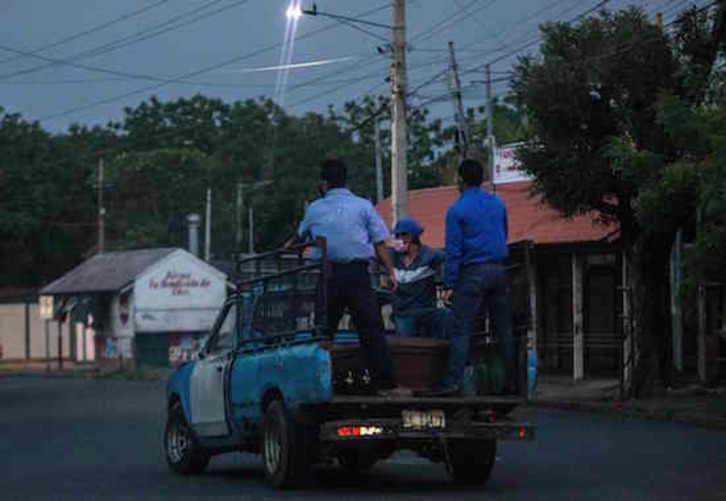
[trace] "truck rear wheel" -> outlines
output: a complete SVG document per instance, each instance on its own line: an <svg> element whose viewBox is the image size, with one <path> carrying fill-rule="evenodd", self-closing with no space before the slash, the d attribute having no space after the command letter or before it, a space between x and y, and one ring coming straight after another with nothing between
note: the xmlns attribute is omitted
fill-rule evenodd
<svg viewBox="0 0 726 501"><path fill-rule="evenodd" d="M488 480L496 458L496 440L477 440L471 441L457 440L448 443L448 460L453 481L458 484L469 485L484 485Z"/></svg>
<svg viewBox="0 0 726 501"><path fill-rule="evenodd" d="M210 456L197 441L187 423L180 402L175 402L169 411L165 432L165 449L167 462L171 470L178 474L187 475L199 474L205 470L209 462Z"/></svg>
<svg viewBox="0 0 726 501"><path fill-rule="evenodd" d="M262 453L265 475L269 484L276 488L288 488L300 485L306 478L310 471L310 461L313 443L313 436L310 430L302 424L295 421L286 409L283 400L274 400L267 408L264 415Z"/></svg>

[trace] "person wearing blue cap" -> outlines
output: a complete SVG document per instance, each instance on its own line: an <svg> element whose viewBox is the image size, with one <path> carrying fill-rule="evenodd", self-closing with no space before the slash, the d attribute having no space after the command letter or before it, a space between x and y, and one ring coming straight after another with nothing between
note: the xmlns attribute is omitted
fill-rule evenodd
<svg viewBox="0 0 726 501"><path fill-rule="evenodd" d="M424 230L414 218L407 217L399 220L392 230L394 236L392 254L392 261L397 284L391 303L393 319L397 335L403 337L421 336L443 338L447 336L446 310L436 309L436 286L435 281L437 269L446 260L444 252L422 245L420 237Z"/></svg>

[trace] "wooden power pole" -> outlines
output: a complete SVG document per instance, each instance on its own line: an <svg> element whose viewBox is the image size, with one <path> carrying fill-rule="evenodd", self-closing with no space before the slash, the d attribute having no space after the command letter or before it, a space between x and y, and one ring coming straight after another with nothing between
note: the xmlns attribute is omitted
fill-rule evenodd
<svg viewBox="0 0 726 501"><path fill-rule="evenodd" d="M452 102L454 106L455 120L458 134L457 139L457 146L459 150L460 158L463 159L468 156L469 140L468 129L461 99L461 87L458 72L458 67L455 58L453 42L449 41L450 72L449 86Z"/></svg>
<svg viewBox="0 0 726 501"><path fill-rule="evenodd" d="M382 168L382 156L380 136L380 118L376 115L374 118L374 133L375 155L376 181L376 192L377 202L381 202L384 197L383 177Z"/></svg>
<svg viewBox="0 0 726 501"><path fill-rule="evenodd" d="M407 215L408 210L407 189L407 156L406 92L407 86L405 0L393 0L393 24L392 28L393 36L392 91L392 121L391 128L392 140L391 147L392 169L392 196L393 218L394 224L399 220Z"/></svg>
<svg viewBox="0 0 726 501"><path fill-rule="evenodd" d="M496 187L494 182L495 166L495 142L493 130L493 103L491 87L491 72L490 65L486 64L485 68L486 90L486 102L487 124L487 137L489 156L490 180L492 192L496 192Z"/></svg>
<svg viewBox="0 0 726 501"><path fill-rule="evenodd" d="M104 157L100 156L98 160L98 181L97 185L98 201L98 235L97 252L102 254L105 250L105 210L103 197L104 193L103 185L104 183Z"/></svg>

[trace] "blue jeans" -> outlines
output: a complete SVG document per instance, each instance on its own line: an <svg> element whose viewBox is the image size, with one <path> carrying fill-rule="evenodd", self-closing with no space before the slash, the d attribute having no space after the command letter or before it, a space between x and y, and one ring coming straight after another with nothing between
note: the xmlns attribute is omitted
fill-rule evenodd
<svg viewBox="0 0 726 501"><path fill-rule="evenodd" d="M462 380L469 353L472 321L477 317L483 301L493 324L493 330L499 345L499 350L503 349L507 378L510 384L516 383L516 368L517 362L516 341L513 335L511 305L508 276L503 264L491 263L492 264L471 265L463 267L454 288L452 311L453 316L449 355L448 372L444 382L445 386L458 387Z"/></svg>
<svg viewBox="0 0 726 501"><path fill-rule="evenodd" d="M415 337L419 336L424 337L442 339L448 339L451 329L451 315L448 309L430 308L406 315L394 315L393 319L396 329L396 335L400 337Z"/></svg>

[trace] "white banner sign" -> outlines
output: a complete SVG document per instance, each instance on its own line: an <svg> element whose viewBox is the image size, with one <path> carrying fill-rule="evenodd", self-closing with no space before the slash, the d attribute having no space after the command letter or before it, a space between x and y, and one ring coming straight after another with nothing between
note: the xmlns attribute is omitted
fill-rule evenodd
<svg viewBox="0 0 726 501"><path fill-rule="evenodd" d="M53 319L54 301L53 296L40 296L39 300L40 306L39 311L41 319L45 320L49 320Z"/></svg>
<svg viewBox="0 0 726 501"><path fill-rule="evenodd" d="M494 176L494 184L500 184L531 181L533 178L526 171L523 165L516 157L516 150L520 143L501 146L495 149Z"/></svg>

